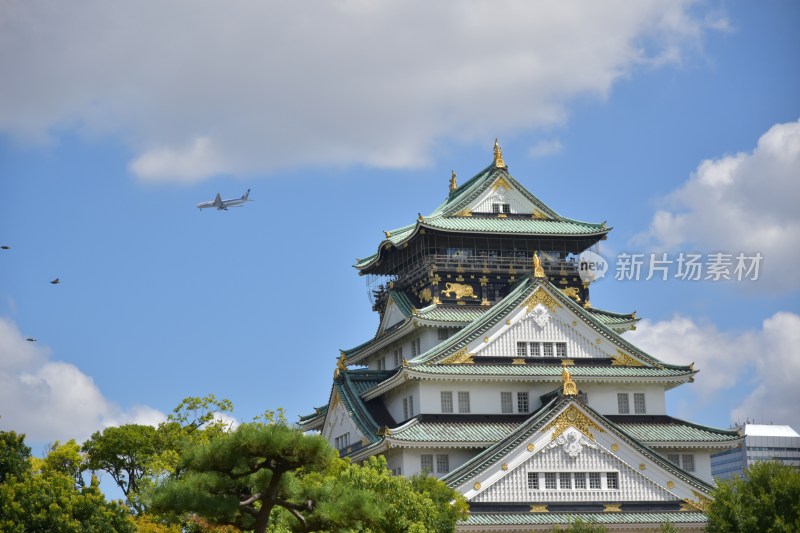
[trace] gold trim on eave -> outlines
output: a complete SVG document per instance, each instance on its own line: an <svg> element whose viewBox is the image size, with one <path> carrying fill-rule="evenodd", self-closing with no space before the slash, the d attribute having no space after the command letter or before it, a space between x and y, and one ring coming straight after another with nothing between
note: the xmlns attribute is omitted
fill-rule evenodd
<svg viewBox="0 0 800 533"><path fill-rule="evenodd" d="M594 436L591 431L592 428L601 432L605 432L605 430L590 419L573 405L571 405L561 413L551 422L544 427L541 431L543 434L552 428L556 428L550 440L554 440L570 427L574 427L592 440L595 440Z"/></svg>

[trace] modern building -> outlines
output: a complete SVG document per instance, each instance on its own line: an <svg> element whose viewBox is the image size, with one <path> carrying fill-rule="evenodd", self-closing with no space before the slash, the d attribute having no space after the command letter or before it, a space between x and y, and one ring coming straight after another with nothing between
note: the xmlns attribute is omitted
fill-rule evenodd
<svg viewBox="0 0 800 533"><path fill-rule="evenodd" d="M712 454L711 459L712 476L716 479L729 479L735 476L742 476L744 468L751 466L754 462L770 460L778 461L793 467L800 469L800 435L790 427L785 425L765 425L746 423L739 427L739 432L745 437L742 446Z"/></svg>
<svg viewBox="0 0 800 533"><path fill-rule="evenodd" d="M470 504L470 518L459 526L460 531L543 531L577 519L601 523L611 530L654 531L667 521L683 529L703 531L707 519L702 511L712 491L711 454L740 444L738 432L705 427L666 414L665 391L692 382L697 368L667 363L627 342L621 334L635 327L637 315L601 310L590 303L591 265L581 253L596 248L611 229L603 223L589 223L563 217L535 197L510 174L496 143L493 162L459 187L455 174L451 177L448 198L429 215L385 233L374 254L358 261L355 268L368 279L380 324L373 338L340 353L327 403L301 419L301 428L320 431L343 455L357 462L381 453L396 474L408 476L422 472L437 476L463 494Z"/></svg>

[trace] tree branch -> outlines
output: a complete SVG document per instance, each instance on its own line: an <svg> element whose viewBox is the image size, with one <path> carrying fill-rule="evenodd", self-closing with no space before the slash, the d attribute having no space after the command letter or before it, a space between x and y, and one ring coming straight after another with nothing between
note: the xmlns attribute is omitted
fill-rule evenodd
<svg viewBox="0 0 800 533"><path fill-rule="evenodd" d="M249 505L253 503L261 498L261 493L256 493L256 494L239 503L239 506L242 507Z"/></svg>

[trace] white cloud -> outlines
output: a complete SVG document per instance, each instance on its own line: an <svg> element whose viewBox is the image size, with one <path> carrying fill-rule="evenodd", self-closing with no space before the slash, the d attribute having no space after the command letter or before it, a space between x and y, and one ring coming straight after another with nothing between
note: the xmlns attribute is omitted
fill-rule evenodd
<svg viewBox="0 0 800 533"><path fill-rule="evenodd" d="M166 419L163 414L149 407L137 406L127 411L106 399L92 379L72 364L49 360L49 350L25 341L15 324L8 319L0 317L0 428L13 430L27 435L28 441L46 441L75 439L84 440L93 432L108 426L129 423L155 424Z"/></svg>
<svg viewBox="0 0 800 533"><path fill-rule="evenodd" d="M530 149L530 155L534 157L543 157L558 154L563 152L564 148L559 139L548 139L540 141Z"/></svg>
<svg viewBox="0 0 800 533"><path fill-rule="evenodd" d="M773 125L758 141L756 148L750 153L740 153L702 162L687 182L666 199L668 209L660 210L655 214L648 232L640 238L646 242L672 250L680 247L711 252L748 253L760 252L763 257L757 287L773 291L800 288L800 276L796 275L800 257L800 249L794 244L800 242L800 212L796 205L800 190L800 121Z"/></svg>
<svg viewBox="0 0 800 533"><path fill-rule="evenodd" d="M355 1L284 2L252 0L233 3L191 1L109 3L99 0L64 4L34 0L5 3L0 21L0 71L4 72L0 101L0 132L42 142L56 132L73 128L88 134L113 134L125 140L137 154L129 168L142 179L192 181L223 172L267 172L301 164L364 164L397 168L427 163L441 139L485 144L489 152L492 140L526 129L562 124L568 103L577 96L604 97L616 81L642 65L678 64L711 25L688 13L691 0L544 2L487 1L476 2L401 0L376 3Z"/></svg>
<svg viewBox="0 0 800 533"><path fill-rule="evenodd" d="M761 330L738 332L721 332L711 323L697 323L690 318L678 315L667 321L654 322L643 319L634 331L625 334L628 341L666 362L680 364L695 362L695 368L699 369L692 391L704 402L723 394L731 398L730 423L747 419L793 425L795 429L800 428L800 394L796 381L800 373L800 316L787 312L778 312L764 321ZM736 394L743 394L737 400Z"/></svg>

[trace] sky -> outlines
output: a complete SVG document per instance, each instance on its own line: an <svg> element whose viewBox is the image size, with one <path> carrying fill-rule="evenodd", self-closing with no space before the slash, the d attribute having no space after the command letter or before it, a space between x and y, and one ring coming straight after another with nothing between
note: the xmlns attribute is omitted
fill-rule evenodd
<svg viewBox="0 0 800 533"><path fill-rule="evenodd" d="M462 183L491 163L494 140L498 137L511 175L560 215L614 227L599 249L611 267L592 287L593 307L636 314L642 321L625 337L662 361L698 367L697 380L666 393L670 415L721 428L746 420L800 427L800 275L800 209L800 3L787 1L486 2L346 1L143 2L0 0L0 246L0 319L0 428L25 433L36 454L53 440L82 439L111 424L159 422L185 397L211 394L232 400L236 420L247 421L268 409L285 408L290 421L327 402L338 352L372 338L378 321L353 262L376 251L384 232L432 211L447 195L451 169ZM706 270L713 260L734 279L681 279L679 255L697 254ZM254 201L239 209L198 211L197 202L239 196L248 188ZM620 267L622 256L645 260L639 279ZM736 280L737 255L759 266ZM646 281L652 253L665 269Z"/></svg>

